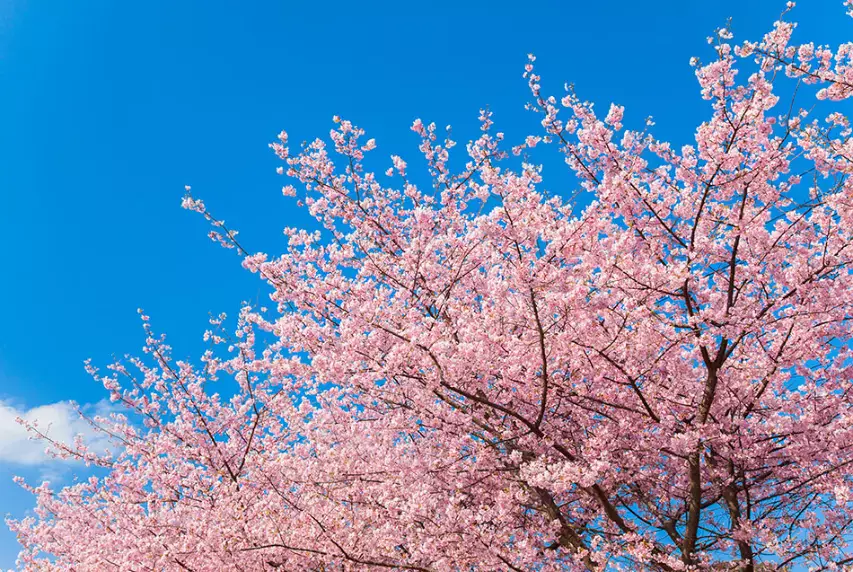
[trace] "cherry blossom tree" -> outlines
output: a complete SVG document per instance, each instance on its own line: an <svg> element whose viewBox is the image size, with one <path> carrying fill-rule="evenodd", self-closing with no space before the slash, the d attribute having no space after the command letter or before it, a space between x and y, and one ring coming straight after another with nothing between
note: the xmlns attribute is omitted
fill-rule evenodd
<svg viewBox="0 0 853 572"><path fill-rule="evenodd" d="M481 112L482 134L466 145L467 163L451 167L452 140L432 124L414 123L430 178L410 178L411 164L394 155L387 172L376 174L364 166L376 143L348 121L336 118L330 144L320 138L293 151L284 132L272 146L293 186L283 188L318 220L322 231L287 229L288 251L278 257L249 253L231 230L187 190L184 207L202 214L212 225L211 238L240 253L245 267L271 286L271 309L245 305L233 327L217 316L205 336L211 346L197 365L179 360L143 314L146 341L143 358L127 358L101 372L88 367L128 414L90 420L114 445L111 452L92 451L83 441L51 444L55 453L101 467L97 477L58 490L21 483L37 497L36 515L9 523L22 542L21 565L28 570L378 570L459 571L666 570L836 570L853 566L853 362L850 344L853 313L853 139L839 102L853 96L853 46L792 45L787 12L760 41L735 44L727 27L713 37L710 63L691 61L712 116L695 130L695 143L678 149L643 131L623 129L623 108L613 104L603 119L570 89L560 98L544 94L531 55L525 74L543 131L512 147L493 128L490 112ZM544 192L541 169L529 159L542 148L558 150L576 180L577 193Z"/></svg>

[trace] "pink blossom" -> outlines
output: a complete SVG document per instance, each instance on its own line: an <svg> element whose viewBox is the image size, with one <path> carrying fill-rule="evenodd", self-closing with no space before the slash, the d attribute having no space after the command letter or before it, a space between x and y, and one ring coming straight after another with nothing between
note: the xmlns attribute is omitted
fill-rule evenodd
<svg viewBox="0 0 853 572"><path fill-rule="evenodd" d="M55 455L99 466L99 476L58 489L15 480L37 499L34 513L9 523L23 545L19 563L24 570L521 570L530 571L681 570L849 569L853 536L853 331L853 143L842 100L851 96L851 45L793 44L794 24L781 20L759 41L732 47L728 28L712 39L712 58L693 69L710 112L685 146L657 139L650 118L642 131L622 130L624 108L612 104L604 119L568 85L563 98L545 94L531 54L523 71L542 131L507 143L484 108L476 136L462 149L419 119L412 125L427 167L423 178L406 178L408 164L395 154L384 184L362 161L377 144L353 123L336 116L328 139L316 139L291 154L284 131L272 146L290 183L282 191L317 221L314 230L285 228L287 246L278 255L248 252L231 229L187 189L182 205L207 219L213 239L239 254L245 268L263 281L271 303L245 304L234 319L211 315L199 364L180 360L140 309L145 344L140 355L110 364L104 374L87 362L85 368L128 413L90 420L114 447L101 455L80 439L60 443L36 423L24 424ZM545 178L553 167L568 167L574 188L562 193ZM546 167L530 158L549 145L561 161ZM793 102L778 95L792 93L787 78L807 84ZM593 199L581 209L573 201L575 190Z"/></svg>

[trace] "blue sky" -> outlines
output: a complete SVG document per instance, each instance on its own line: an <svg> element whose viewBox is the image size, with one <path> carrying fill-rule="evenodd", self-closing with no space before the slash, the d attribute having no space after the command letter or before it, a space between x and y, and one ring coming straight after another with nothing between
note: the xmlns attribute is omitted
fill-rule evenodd
<svg viewBox="0 0 853 572"><path fill-rule="evenodd" d="M690 56L711 57L705 38L732 16L735 37L755 39L767 30L785 3L777 0L543 2L437 0L428 2L149 1L145 2L4 0L0 5L0 223L5 238L0 261L0 513L22 514L32 500L10 482L13 474L68 480L78 468L45 461L2 418L16 412L49 418L68 431L75 429L65 402L72 399L96 409L103 390L82 371L85 357L103 365L114 355L138 352L142 339L136 309L143 306L158 330L167 332L179 356L198 356L209 312L236 312L241 300L255 298L263 289L229 254L209 242L203 222L178 206L186 183L218 214L239 230L249 250L280 251L283 247L282 227L304 224L306 216L281 195L276 159L266 146L284 128L296 142L328 133L334 113L352 120L377 139L380 154L415 159L417 139L407 128L415 117L453 126L457 141L475 137L477 110L490 104L498 127L515 139L537 128L536 118L522 109L528 95L521 73L528 52L536 53L546 89L558 94L564 81L574 82L580 95L606 109L611 101L625 105L628 126L653 114L658 135L683 144L708 113L688 63ZM833 43L850 38L853 25L838 0L807 0L793 13L801 25L795 37ZM17 550L12 535L0 526L0 569L13 567Z"/></svg>

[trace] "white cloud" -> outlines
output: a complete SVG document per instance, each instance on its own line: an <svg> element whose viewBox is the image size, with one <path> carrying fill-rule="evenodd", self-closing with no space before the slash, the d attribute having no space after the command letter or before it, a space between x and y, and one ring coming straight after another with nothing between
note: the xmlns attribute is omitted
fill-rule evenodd
<svg viewBox="0 0 853 572"><path fill-rule="evenodd" d="M96 452L101 452L107 447L108 443L104 435L94 431L87 421L80 417L74 404L64 401L38 406L28 409L18 407L7 401L0 400L0 464L8 463L18 465L39 465L60 461L46 454L45 449L50 445L45 441L31 438L33 434L15 420L21 418L30 423L37 421L39 430L57 442L71 444L76 435L83 435L86 444ZM86 412L92 411L96 414L104 414L110 409L109 403L101 403L84 406Z"/></svg>

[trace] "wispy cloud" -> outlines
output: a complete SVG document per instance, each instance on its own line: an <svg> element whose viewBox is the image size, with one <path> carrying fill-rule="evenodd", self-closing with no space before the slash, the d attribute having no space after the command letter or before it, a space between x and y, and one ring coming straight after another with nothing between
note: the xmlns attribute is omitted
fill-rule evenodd
<svg viewBox="0 0 853 572"><path fill-rule="evenodd" d="M56 442L71 444L77 435L82 435L87 445L95 451L102 451L107 448L108 443L104 435L95 432L89 424L79 416L76 406L70 402L64 401L28 408L19 407L8 401L0 400L0 463L30 466L61 462L44 452L49 445L46 441L31 438L33 434L16 421L19 417L30 423L36 422L40 431ZM83 406L84 411L102 415L109 412L111 408L107 401Z"/></svg>

